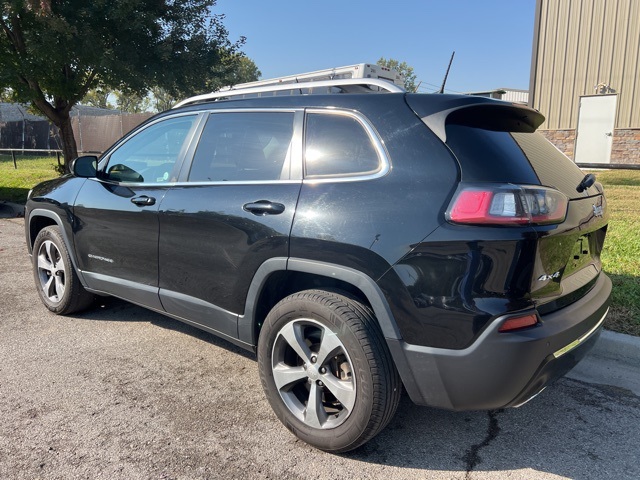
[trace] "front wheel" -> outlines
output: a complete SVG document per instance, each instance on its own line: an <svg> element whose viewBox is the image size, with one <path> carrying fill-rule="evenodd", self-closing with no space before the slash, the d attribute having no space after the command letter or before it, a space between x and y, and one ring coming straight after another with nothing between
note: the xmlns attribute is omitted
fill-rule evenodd
<svg viewBox="0 0 640 480"><path fill-rule="evenodd" d="M92 303L94 296L85 290L77 276L68 251L58 226L50 226L41 230L35 239L32 258L35 283L39 295L44 305L52 312L62 315L70 314L86 308Z"/></svg>
<svg viewBox="0 0 640 480"><path fill-rule="evenodd" d="M261 381L267 397L278 418L296 436L319 449L335 452L343 452L355 449L377 435L393 417L400 399L401 382L372 311L361 303L347 296L321 290L308 290L286 297L274 307L267 317L259 338L258 357Z"/></svg>

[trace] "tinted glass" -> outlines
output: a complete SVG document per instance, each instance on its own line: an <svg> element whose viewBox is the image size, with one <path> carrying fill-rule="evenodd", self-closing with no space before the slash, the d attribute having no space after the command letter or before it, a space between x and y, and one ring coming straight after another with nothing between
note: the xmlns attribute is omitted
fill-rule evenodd
<svg viewBox="0 0 640 480"><path fill-rule="evenodd" d="M353 117L333 114L312 113L307 115L306 125L305 158L306 177L345 175L358 175L375 173L380 169L381 163L378 153L362 124Z"/></svg>
<svg viewBox="0 0 640 480"><path fill-rule="evenodd" d="M293 122L294 114L290 112L235 112L231 113L215 113L210 115L197 148L189 176L189 181L196 182L237 181L265 181L289 178L289 165L290 147L293 131Z"/></svg>
<svg viewBox="0 0 640 480"><path fill-rule="evenodd" d="M551 143L539 133L511 133L514 139L530 161L543 185L554 187L572 198L584 196L586 194L579 194L576 189L585 176L578 166L561 152ZM588 194L594 195L598 193L594 186L586 190Z"/></svg>
<svg viewBox="0 0 640 480"><path fill-rule="evenodd" d="M446 142L460 162L463 181L483 181L528 184L538 184L539 180L521 149L508 132L492 131L467 126L451 124L446 127Z"/></svg>
<svg viewBox="0 0 640 480"><path fill-rule="evenodd" d="M148 127L136 134L119 147L111 154L107 168L106 175L108 179L121 182L152 183L161 183L175 180L172 173L178 160L184 153L187 137L196 119L196 115L190 115L166 119Z"/></svg>

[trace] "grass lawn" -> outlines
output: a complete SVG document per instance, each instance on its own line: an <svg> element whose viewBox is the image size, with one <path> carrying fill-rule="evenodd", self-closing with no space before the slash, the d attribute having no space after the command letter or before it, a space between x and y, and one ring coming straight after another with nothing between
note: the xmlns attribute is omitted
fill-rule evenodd
<svg viewBox="0 0 640 480"><path fill-rule="evenodd" d="M610 313L605 322L605 328L619 332L640 336L640 170L609 170L592 172L604 186L609 208L611 214L602 258L604 269L612 279L614 286Z"/></svg>
<svg viewBox="0 0 640 480"><path fill-rule="evenodd" d="M55 168L57 165L57 161L56 157L38 157L17 155L16 159L17 169L15 168L11 155L0 155L0 200L8 201L18 203L24 203L29 190L39 182L59 176Z"/></svg>
<svg viewBox="0 0 640 480"><path fill-rule="evenodd" d="M640 336L640 234L640 171L630 170L604 170L593 172L605 188L611 215L602 259L605 271L611 276L614 286L612 302L610 313L605 323L606 328L623 333ZM55 169L57 162L56 157L29 157L19 156L15 170L11 156L0 155L0 199L24 204L28 192L34 185L44 180L57 177Z"/></svg>

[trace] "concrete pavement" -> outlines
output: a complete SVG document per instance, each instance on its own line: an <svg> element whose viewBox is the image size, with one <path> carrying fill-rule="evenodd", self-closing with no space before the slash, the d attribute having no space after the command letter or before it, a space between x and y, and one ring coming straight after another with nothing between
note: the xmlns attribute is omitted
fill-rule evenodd
<svg viewBox="0 0 640 480"><path fill-rule="evenodd" d="M567 377L585 382L613 386L627 390L640 397L640 338L604 330L593 349L573 370L568 373Z"/></svg>

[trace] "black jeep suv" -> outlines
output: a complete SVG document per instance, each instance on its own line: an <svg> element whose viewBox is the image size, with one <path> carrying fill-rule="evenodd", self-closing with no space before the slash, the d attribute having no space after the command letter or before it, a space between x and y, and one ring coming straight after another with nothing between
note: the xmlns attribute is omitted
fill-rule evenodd
<svg viewBox="0 0 640 480"><path fill-rule="evenodd" d="M600 256L607 228L608 213L602 187L535 131L545 117L524 106L472 96L410 94L379 80L337 80L310 84L233 91L196 97L169 111L157 115L120 140L100 157L79 157L72 165L72 174L35 186L26 205L26 235L38 293L48 310L67 315L90 306L95 294L116 296L203 329L257 353L260 376L268 400L283 424L301 439L321 449L335 452L352 450L377 435L394 416L403 385L414 403L456 410L501 408L521 405L575 365L596 340L608 308L612 284L601 268Z"/></svg>

